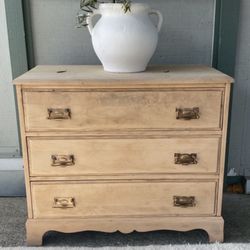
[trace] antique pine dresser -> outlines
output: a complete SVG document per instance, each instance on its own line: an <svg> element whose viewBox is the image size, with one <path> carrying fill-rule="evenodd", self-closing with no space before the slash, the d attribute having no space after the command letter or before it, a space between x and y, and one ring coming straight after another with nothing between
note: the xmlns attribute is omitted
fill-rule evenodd
<svg viewBox="0 0 250 250"><path fill-rule="evenodd" d="M38 66L15 80L17 94L25 171L28 213L28 219L26 224L28 245L41 245L43 236L47 231L74 232L88 230L108 232L119 231L125 233L134 231L169 230L186 231L196 229L204 229L208 234L210 242L223 241L224 222L221 215L224 169L230 89L233 79L211 68L204 66L161 66L149 67L146 72L130 74L117 74L104 72L100 66Z"/></svg>

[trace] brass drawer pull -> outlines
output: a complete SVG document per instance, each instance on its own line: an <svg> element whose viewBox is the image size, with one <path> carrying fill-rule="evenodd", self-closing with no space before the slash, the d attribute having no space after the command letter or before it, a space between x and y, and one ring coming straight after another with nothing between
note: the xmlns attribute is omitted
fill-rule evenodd
<svg viewBox="0 0 250 250"><path fill-rule="evenodd" d="M71 119L71 110L68 108L64 109L56 108L49 108L47 109L48 113L48 117L47 118L51 120L60 120Z"/></svg>
<svg viewBox="0 0 250 250"><path fill-rule="evenodd" d="M190 207L195 207L196 205L195 197L193 196L175 196L173 197L174 201L174 206L179 207L185 208Z"/></svg>
<svg viewBox="0 0 250 250"><path fill-rule="evenodd" d="M200 114L199 107L195 107L193 108L176 108L176 119L181 119L185 120L198 119L200 118Z"/></svg>
<svg viewBox="0 0 250 250"><path fill-rule="evenodd" d="M75 198L71 197L55 197L54 199L53 208L71 208L75 207Z"/></svg>
<svg viewBox="0 0 250 250"><path fill-rule="evenodd" d="M175 164L186 165L196 164L198 163L197 159L197 155L196 153L186 154L188 153L183 154L179 153L175 153L174 156L175 160Z"/></svg>
<svg viewBox="0 0 250 250"><path fill-rule="evenodd" d="M56 166L65 167L75 165L75 159L74 155L52 155L51 158L51 166Z"/></svg>

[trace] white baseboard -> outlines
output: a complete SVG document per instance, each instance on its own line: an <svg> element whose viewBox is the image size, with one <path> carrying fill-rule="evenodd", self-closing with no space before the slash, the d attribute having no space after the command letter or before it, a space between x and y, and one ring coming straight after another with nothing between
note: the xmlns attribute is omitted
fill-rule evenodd
<svg viewBox="0 0 250 250"><path fill-rule="evenodd" d="M14 170L23 170L23 159L21 158L8 158L4 159L0 159L0 171L4 171L5 170L9 171Z"/></svg>
<svg viewBox="0 0 250 250"><path fill-rule="evenodd" d="M24 174L23 169L23 162L22 158L11 158L7 159L0 159L0 196L25 196Z"/></svg>
<svg viewBox="0 0 250 250"><path fill-rule="evenodd" d="M249 178L246 182L246 183L245 190L246 188L245 192L246 194L250 194L250 180Z"/></svg>

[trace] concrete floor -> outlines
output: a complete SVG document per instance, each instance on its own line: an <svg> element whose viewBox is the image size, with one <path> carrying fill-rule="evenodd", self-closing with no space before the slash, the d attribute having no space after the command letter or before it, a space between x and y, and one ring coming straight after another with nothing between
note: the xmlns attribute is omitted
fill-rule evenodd
<svg viewBox="0 0 250 250"><path fill-rule="evenodd" d="M133 233L125 235L120 233L116 233L84 232L71 234L67 234L52 232L47 233L44 239L44 246L80 246L93 247L116 246L141 246L156 245L179 244L187 244L206 243L208 242L207 235L203 230L195 230L193 231L184 233L171 231L159 231L144 233ZM226 194L224 197L223 210L223 214L225 221L225 242L230 243L250 243L250 195L244 195ZM25 246L25 231L26 209L25 198L0 198L0 246L8 247L19 246Z"/></svg>

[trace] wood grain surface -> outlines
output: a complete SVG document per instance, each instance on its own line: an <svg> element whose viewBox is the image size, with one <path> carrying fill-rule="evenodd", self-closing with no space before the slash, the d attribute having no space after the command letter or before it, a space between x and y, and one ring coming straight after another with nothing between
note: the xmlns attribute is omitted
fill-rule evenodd
<svg viewBox="0 0 250 250"><path fill-rule="evenodd" d="M208 66L196 65L174 65L152 66L147 69L147 71L139 73L111 73L103 71L102 66L98 65L55 65L40 65L14 80L14 84L29 85L33 85L35 84L52 86L57 84L66 85L70 84L72 86L76 85L89 86L94 86L97 82L100 86L107 87L113 85L117 87L126 84L134 84L138 85L151 84L156 85L160 83L164 85L173 84L211 84L232 83L234 79Z"/></svg>
<svg viewBox="0 0 250 250"><path fill-rule="evenodd" d="M78 182L72 183L59 182L55 183L46 183L42 182L32 183L32 191L34 214L34 218L66 218L97 217L116 216L121 217L128 216L157 216L170 215L174 216L197 215L205 215L210 216L215 214L215 200L216 182L161 182L138 182L134 181L122 182L97 182L93 183ZM180 207L174 206L173 196L194 196L196 204L194 207ZM72 208L53 208L53 202L56 197L64 198L71 197L75 199L75 206Z"/></svg>
<svg viewBox="0 0 250 250"><path fill-rule="evenodd" d="M52 130L61 131L69 131L76 130L80 131L99 130L115 130L119 129L156 130L162 130L166 129L177 130L197 129L195 130L221 129L223 97L223 90L194 90L191 89L184 91L180 89L175 91L168 90L166 91L112 91L102 92L94 91L88 92L84 91L72 92L55 91L51 92L35 92L23 91L26 131L48 131ZM176 119L176 108L193 108L198 107L200 111L200 119L185 120ZM71 119L57 120L47 119L48 115L48 108L70 109L71 113Z"/></svg>
<svg viewBox="0 0 250 250"><path fill-rule="evenodd" d="M91 139L62 137L60 138L48 138L28 138L28 144L30 171L30 176L59 176L100 175L99 179L106 175L140 174L145 173L149 174L188 173L199 174L218 173L219 165L220 137L205 138L195 138L189 137L152 139L148 138L137 139ZM183 165L179 164L175 164L175 153L189 154L193 153L197 153L197 164ZM51 155L62 155L66 156L73 155L74 159L74 165L66 166L52 166Z"/></svg>
<svg viewBox="0 0 250 250"><path fill-rule="evenodd" d="M143 231L160 230L164 229L185 231L202 228L208 232L210 242L223 241L224 223L221 214L222 198L230 89L233 79L209 67L188 65L190 66L166 66L150 67L146 72L139 74L116 74L104 73L99 66L39 66L15 80L19 112L25 170L25 177L28 209L27 232L27 245L41 245L43 236L47 231L76 232L84 230L95 230L107 232L121 231L128 234L134 230ZM193 108L199 107L199 119L184 120L176 118L176 108ZM185 165L175 164L175 153L190 154L197 154L197 164ZM70 118L59 120L48 119L48 109L70 109ZM74 159L74 164L52 166L52 155L62 156L61 160ZM191 202L192 206L175 206L174 196L178 196L181 200Z"/></svg>

